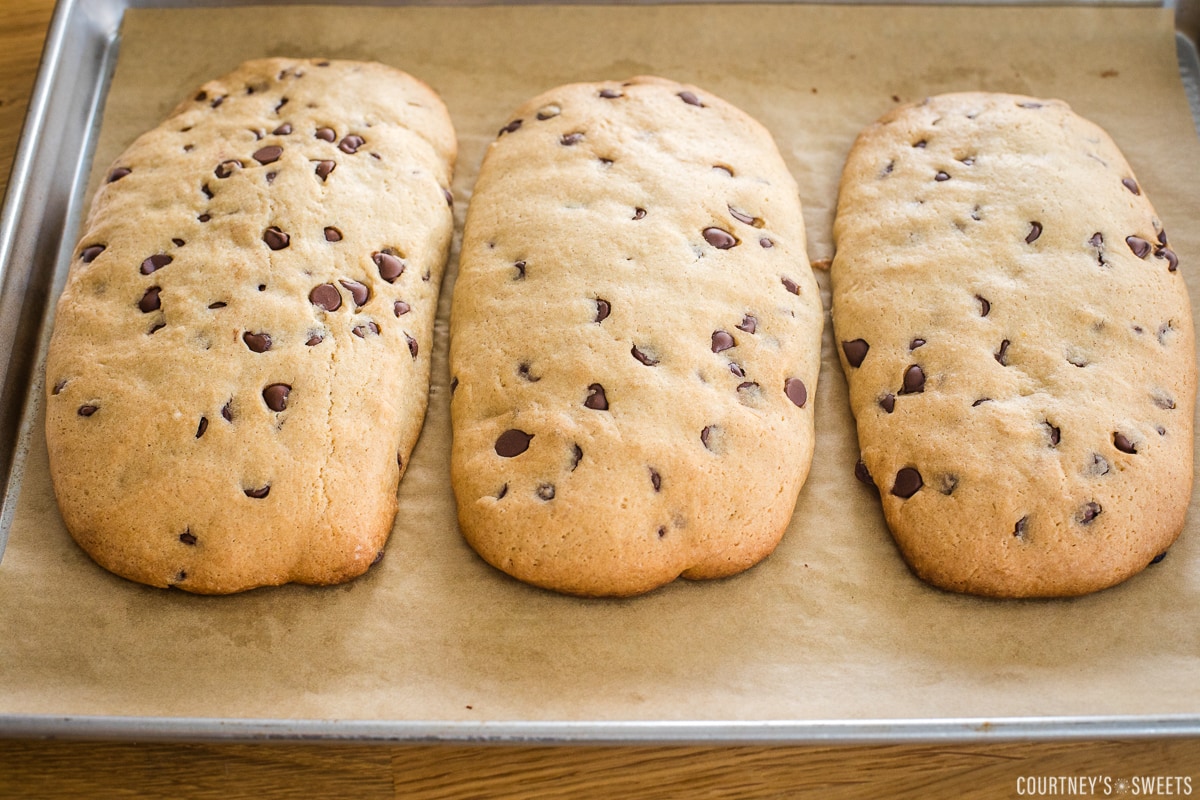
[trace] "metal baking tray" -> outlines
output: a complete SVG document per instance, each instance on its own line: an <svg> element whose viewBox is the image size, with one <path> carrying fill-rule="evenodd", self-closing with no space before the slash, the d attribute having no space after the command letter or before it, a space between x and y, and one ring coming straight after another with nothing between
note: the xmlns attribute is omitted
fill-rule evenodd
<svg viewBox="0 0 1200 800"><path fill-rule="evenodd" d="M60 0L52 20L0 218L0 326L8 340L0 355L0 558L6 543L31 443L40 373L54 301L64 279L79 222L106 93L120 46L120 28L124 12L131 8L225 7L258 5L251 0ZM166 740L326 740L333 741L530 743L534 742L711 743L848 743L1094 739L1200 735L1200 715L869 720L716 722L666 721L385 721L0 715L0 737L155 738ZM1200 3L1167 4L1176 12L1176 45L1180 70L1196 127L1200 132L1200 61L1195 43L1200 30ZM396 5L400 3L359 2L353 5ZM322 5L352 5L327 0ZM1159 3L1125 3L1158 7Z"/></svg>

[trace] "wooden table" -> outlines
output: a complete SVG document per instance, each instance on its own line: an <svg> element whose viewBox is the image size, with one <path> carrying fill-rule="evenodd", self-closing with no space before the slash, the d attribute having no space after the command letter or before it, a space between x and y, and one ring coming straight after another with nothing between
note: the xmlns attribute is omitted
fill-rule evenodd
<svg viewBox="0 0 1200 800"><path fill-rule="evenodd" d="M29 741L0 739L0 798L206 798L337 797L374 798L509 797L866 798L897 797L996 798L1038 795L1036 778L1075 777L1186 776L1191 783L1173 787L1200 795L1200 739L951 745L820 746L494 746L273 743L264 744ZM6 188L54 0L0 0L0 192ZM1104 783L1094 793L1104 797Z"/></svg>

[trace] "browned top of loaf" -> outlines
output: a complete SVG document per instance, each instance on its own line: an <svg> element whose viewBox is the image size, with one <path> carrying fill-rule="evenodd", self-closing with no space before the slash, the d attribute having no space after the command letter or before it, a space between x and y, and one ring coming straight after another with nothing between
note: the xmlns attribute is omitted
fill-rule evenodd
<svg viewBox="0 0 1200 800"><path fill-rule="evenodd" d="M425 411L432 318L453 220L446 198L457 144L445 107L427 85L379 63L264 58L198 88L159 126L141 136L114 162L91 207L59 305L47 366L47 437L56 492L68 529L103 566L138 581L200 592L225 592L292 581L328 584L362 573L379 555L395 513L396 483Z"/></svg>
<svg viewBox="0 0 1200 800"><path fill-rule="evenodd" d="M1104 131L1073 113L1064 102L1000 94L968 93L942 96L896 110L862 132L846 163L835 226L837 254L832 267L834 323L866 468L878 486L886 517L904 554L918 573L938 585L962 591L1017 596L1078 594L1110 585L1144 568L1178 536L1190 495L1195 377L1193 324L1183 276L1158 216L1122 154Z"/></svg>

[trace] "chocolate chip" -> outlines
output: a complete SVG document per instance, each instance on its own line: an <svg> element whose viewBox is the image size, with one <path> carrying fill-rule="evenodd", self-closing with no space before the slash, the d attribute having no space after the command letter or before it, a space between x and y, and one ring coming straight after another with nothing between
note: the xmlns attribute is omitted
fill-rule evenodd
<svg viewBox="0 0 1200 800"><path fill-rule="evenodd" d="M235 170L244 166L240 160L232 159L220 163L215 169L214 174L219 179L225 179L231 176Z"/></svg>
<svg viewBox="0 0 1200 800"><path fill-rule="evenodd" d="M524 453L528 448L533 435L517 429L509 429L500 435L495 444L495 452L502 457L511 458Z"/></svg>
<svg viewBox="0 0 1200 800"><path fill-rule="evenodd" d="M243 340L245 344L252 352L261 353L268 351L272 345L272 340L268 333L253 333L248 331L243 334Z"/></svg>
<svg viewBox="0 0 1200 800"><path fill-rule="evenodd" d="M785 276L781 277L781 281L787 291L795 295L799 295L800 293L799 285L791 279Z"/></svg>
<svg viewBox="0 0 1200 800"><path fill-rule="evenodd" d="M1061 437L1061 433L1060 428L1053 425L1048 421L1044 421L1043 424L1046 427L1052 447L1056 447L1060 443Z"/></svg>
<svg viewBox="0 0 1200 800"><path fill-rule="evenodd" d="M200 419L197 430L195 436L197 439L203 436L207 430L208 426L208 421L207 417L202 416Z"/></svg>
<svg viewBox="0 0 1200 800"><path fill-rule="evenodd" d="M208 184L203 184L201 188L202 193L204 194L206 198L211 199L215 196L214 195ZM206 214L201 216L207 216ZM206 219L201 221L207 221Z"/></svg>
<svg viewBox="0 0 1200 800"><path fill-rule="evenodd" d="M323 127L315 130L315 138L331 143L336 140L336 132L332 129L328 127Z"/></svg>
<svg viewBox="0 0 1200 800"><path fill-rule="evenodd" d="M842 342L842 349L847 361L852 367L856 368L860 367L868 353L870 346L865 340L860 338L854 340Z"/></svg>
<svg viewBox="0 0 1200 800"><path fill-rule="evenodd" d="M948 181L951 176L944 171L938 171L935 176L935 181L940 182Z"/></svg>
<svg viewBox="0 0 1200 800"><path fill-rule="evenodd" d="M650 477L653 488L655 492L660 492L662 481L660 473L654 469L650 467Z"/></svg>
<svg viewBox="0 0 1200 800"><path fill-rule="evenodd" d="M286 248L290 245L290 236L286 233L276 226L271 226L264 231L262 239L272 251L277 251Z"/></svg>
<svg viewBox="0 0 1200 800"><path fill-rule="evenodd" d="M233 418L232 409L232 398L222 407L221 413L222 417L228 422L232 422Z"/></svg>
<svg viewBox="0 0 1200 800"><path fill-rule="evenodd" d="M606 88L599 91L599 97L605 99L613 99L622 97L623 93L618 90L609 88Z"/></svg>
<svg viewBox="0 0 1200 800"><path fill-rule="evenodd" d="M686 103L698 107L704 107L704 105L697 96L693 92L685 90L677 94L677 96Z"/></svg>
<svg viewBox="0 0 1200 800"><path fill-rule="evenodd" d="M724 330L714 331L711 337L711 349L713 353L718 353L732 348L737 345L732 335Z"/></svg>
<svg viewBox="0 0 1200 800"><path fill-rule="evenodd" d="M738 240L730 233L720 228L714 227L705 228L702 235L709 244L718 249L725 250L733 248L738 244Z"/></svg>
<svg viewBox="0 0 1200 800"><path fill-rule="evenodd" d="M305 345L308 346L315 346L319 344L323 341L324 337L323 335L318 333L314 333L306 340Z"/></svg>
<svg viewBox="0 0 1200 800"><path fill-rule="evenodd" d="M577 468L583 457L583 452L581 448L578 444L573 445L572 457L572 461L570 469L573 472Z"/></svg>
<svg viewBox="0 0 1200 800"><path fill-rule="evenodd" d="M1122 178L1122 183L1129 191L1135 195L1141 195L1140 188L1137 182L1131 178Z"/></svg>
<svg viewBox="0 0 1200 800"><path fill-rule="evenodd" d="M281 157L283 151L282 147L275 145L262 147L253 154L254 159L263 165L273 163Z"/></svg>
<svg viewBox="0 0 1200 800"><path fill-rule="evenodd" d="M140 269L141 274L148 275L172 263L173 259L170 255L162 254L155 254L145 259L142 263Z"/></svg>
<svg viewBox="0 0 1200 800"><path fill-rule="evenodd" d="M854 469L854 475L858 480L867 485L874 487L874 481L864 461L860 458L856 463Z"/></svg>
<svg viewBox="0 0 1200 800"><path fill-rule="evenodd" d="M1100 476L1107 474L1110 470L1110 464L1103 456L1097 453L1093 453L1092 461L1088 466L1087 470L1091 475Z"/></svg>
<svg viewBox="0 0 1200 800"><path fill-rule="evenodd" d="M535 491L538 498L544 501L549 501L555 498L555 487L551 484L540 484Z"/></svg>
<svg viewBox="0 0 1200 800"><path fill-rule="evenodd" d="M292 133L293 129L290 123L284 123L272 131L273 135L288 135Z"/></svg>
<svg viewBox="0 0 1200 800"><path fill-rule="evenodd" d="M91 263L106 249L105 245L101 245L100 244L87 246L80 254L80 258L83 263Z"/></svg>
<svg viewBox="0 0 1200 800"><path fill-rule="evenodd" d="M65 379L61 379L55 383L52 389L52 395L56 395L60 394L67 384L69 380Z"/></svg>
<svg viewBox="0 0 1200 800"><path fill-rule="evenodd" d="M1098 248L1102 247L1104 242L1104 238L1101 232L1096 232L1089 240L1089 244L1094 247Z"/></svg>
<svg viewBox="0 0 1200 800"><path fill-rule="evenodd" d="M147 335L151 335L155 333L159 330L165 327L165 322L160 321L152 325L148 331L147 330Z"/></svg>
<svg viewBox="0 0 1200 800"><path fill-rule="evenodd" d="M730 362L729 366L731 373L740 378L745 377L745 373L743 369L740 365L735 362Z"/></svg>
<svg viewBox="0 0 1200 800"><path fill-rule="evenodd" d="M764 224L762 220L744 212L732 206L727 206L729 213L737 220L745 224L760 228Z"/></svg>
<svg viewBox="0 0 1200 800"><path fill-rule="evenodd" d="M513 133L521 127L523 123L523 119L515 119L499 130L498 137L507 133Z"/></svg>
<svg viewBox="0 0 1200 800"><path fill-rule="evenodd" d="M309 299L312 304L327 311L335 311L340 308L342 301L340 293L334 284L327 283L316 286L309 294Z"/></svg>
<svg viewBox="0 0 1200 800"><path fill-rule="evenodd" d="M324 234L326 242L339 242L343 239L343 235L339 229L331 226L324 227Z"/></svg>
<svg viewBox="0 0 1200 800"><path fill-rule="evenodd" d="M636 220L640 220L644 218L647 213L646 209L638 207L636 208L632 219Z"/></svg>
<svg viewBox="0 0 1200 800"><path fill-rule="evenodd" d="M713 430L715 426L707 426L702 429L700 436L701 441L705 448L711 451L710 440L713 434Z"/></svg>
<svg viewBox="0 0 1200 800"><path fill-rule="evenodd" d="M785 395L798 407L803 409L807 401L807 389L804 383L798 378L788 378L785 382Z"/></svg>
<svg viewBox="0 0 1200 800"><path fill-rule="evenodd" d="M107 183L112 183L132 173L132 170L127 167L118 167L111 171L107 179Z"/></svg>
<svg viewBox="0 0 1200 800"><path fill-rule="evenodd" d="M1125 240L1133 254L1139 258L1144 259L1151 253L1152 249L1150 242L1138 236L1130 235Z"/></svg>
<svg viewBox="0 0 1200 800"><path fill-rule="evenodd" d="M286 384L278 383L269 385L263 390L262 395L266 404L272 411L281 412L286 409L289 397L292 387Z"/></svg>
<svg viewBox="0 0 1200 800"><path fill-rule="evenodd" d="M903 386L900 394L907 394L922 393L924 390L926 378L922 368L918 365L910 365L906 370L903 377Z"/></svg>
<svg viewBox="0 0 1200 800"><path fill-rule="evenodd" d="M556 117L561 113L561 109L558 105L550 104L539 109L536 115L536 120L543 121Z"/></svg>
<svg viewBox="0 0 1200 800"><path fill-rule="evenodd" d="M944 495L949 496L953 494L959 483L959 478L955 475L947 473L941 476L939 490Z"/></svg>
<svg viewBox="0 0 1200 800"><path fill-rule="evenodd" d="M244 489L244 494L248 497L255 499L262 499L268 496L270 489L270 485L268 484L261 487Z"/></svg>
<svg viewBox="0 0 1200 800"><path fill-rule="evenodd" d="M1031 244L1039 238L1043 231L1043 227L1041 223L1036 221L1030 222L1031 229L1025 238L1026 244Z"/></svg>
<svg viewBox="0 0 1200 800"><path fill-rule="evenodd" d="M411 309L408 303L402 300L396 300L394 304L394 311L396 318L408 313Z"/></svg>
<svg viewBox="0 0 1200 800"><path fill-rule="evenodd" d="M138 304L139 309L144 313L148 313L157 310L161 307L160 295L161 287L153 286L147 289Z"/></svg>
<svg viewBox="0 0 1200 800"><path fill-rule="evenodd" d="M910 341L909 348L910 352L923 346L927 343L925 339L921 338L915 338Z"/></svg>
<svg viewBox="0 0 1200 800"><path fill-rule="evenodd" d="M596 410L608 410L609 407L605 391L602 384L594 383L588 386L588 396L584 402L585 407Z"/></svg>
<svg viewBox="0 0 1200 800"><path fill-rule="evenodd" d="M497 500L503 499L506 495L508 491L509 487L507 483L505 483L496 495Z"/></svg>
<svg viewBox="0 0 1200 800"><path fill-rule="evenodd" d="M753 315L745 314L742 321L736 328L753 335L756 331L758 319Z"/></svg>
<svg viewBox="0 0 1200 800"><path fill-rule="evenodd" d="M211 218L211 216L207 214L202 214L197 217L199 222L203 223L208 222Z"/></svg>
<svg viewBox="0 0 1200 800"><path fill-rule="evenodd" d="M289 98L283 97L276 105L273 110L277 113L289 102Z"/></svg>
<svg viewBox="0 0 1200 800"><path fill-rule="evenodd" d="M759 241L760 246L765 249L769 249L774 247L774 242L770 238L766 237L762 237Z"/></svg>
<svg viewBox="0 0 1200 800"><path fill-rule="evenodd" d="M1160 563L1167 555L1167 551L1164 551L1156 556L1150 561L1150 565L1154 565Z"/></svg>
<svg viewBox="0 0 1200 800"><path fill-rule="evenodd" d="M185 529L185 531L178 536L178 540L182 543L192 546L196 545L197 541L198 541L196 536L190 532L190 529Z"/></svg>
<svg viewBox="0 0 1200 800"><path fill-rule="evenodd" d="M1176 272L1178 268L1178 258L1175 252L1169 248L1165 247L1161 247L1155 250L1155 257L1167 260L1168 264L1168 272Z"/></svg>
<svg viewBox="0 0 1200 800"><path fill-rule="evenodd" d="M409 351L412 358L417 359L419 347L417 340L406 332L404 334ZM379 330L378 327L371 323L374 328L374 332L378 334Z"/></svg>
<svg viewBox="0 0 1200 800"><path fill-rule="evenodd" d="M1014 537L1020 539L1024 539L1027 533L1028 523L1028 514L1017 521L1014 527L1013 534Z"/></svg>
<svg viewBox="0 0 1200 800"><path fill-rule="evenodd" d="M1113 443L1116 449L1128 454L1137 454L1136 446L1122 433L1116 431L1113 435Z"/></svg>
<svg viewBox="0 0 1200 800"><path fill-rule="evenodd" d="M921 489L923 485L923 481L919 471L911 467L905 467L898 471L891 492L895 496L905 499L911 498L915 493Z"/></svg>
<svg viewBox="0 0 1200 800"><path fill-rule="evenodd" d="M634 344L631 351L632 354L638 361L647 366L654 366L658 364L658 360L649 356L644 353Z"/></svg>
<svg viewBox="0 0 1200 800"><path fill-rule="evenodd" d="M986 299L979 295L975 295L975 299L979 301L981 310L980 314L983 318L989 315L991 307L990 302Z"/></svg>
<svg viewBox="0 0 1200 800"><path fill-rule="evenodd" d="M385 249L372 255L372 259L378 268L381 277L388 283L392 283L402 275L406 266L405 262L389 249Z"/></svg>
<svg viewBox="0 0 1200 800"><path fill-rule="evenodd" d="M915 148L922 149L926 148L927 144L927 140L921 139L913 144L912 147Z"/></svg>
<svg viewBox="0 0 1200 800"><path fill-rule="evenodd" d="M1102 511L1101 505L1095 502L1088 502L1082 506L1076 514L1075 518L1076 522L1083 525L1090 524Z"/></svg>
<svg viewBox="0 0 1200 800"><path fill-rule="evenodd" d="M994 353L994 357L999 364L1006 366L1008 365L1007 356L1007 350L1010 344L1010 340L1006 339L1002 341L1002 342L998 350Z"/></svg>
<svg viewBox="0 0 1200 800"><path fill-rule="evenodd" d="M80 406L77 410L78 415L84 417L90 417L98 410L98 406L91 404L86 404Z"/></svg>
<svg viewBox="0 0 1200 800"><path fill-rule="evenodd" d="M172 238L172 242L175 246L180 247L184 246L185 242L183 239L177 238Z"/></svg>
<svg viewBox="0 0 1200 800"><path fill-rule="evenodd" d="M597 310L594 320L597 323L601 322L609 316L611 312L611 306L608 301L597 297L595 301Z"/></svg>
<svg viewBox="0 0 1200 800"><path fill-rule="evenodd" d="M526 273L527 262L523 260L514 263L514 267L517 271L517 272L513 279L520 280L525 279Z"/></svg>
<svg viewBox="0 0 1200 800"><path fill-rule="evenodd" d="M338 149L347 154L355 154L360 147L366 142L362 137L356 134L349 134L342 139L338 145Z"/></svg>
<svg viewBox="0 0 1200 800"><path fill-rule="evenodd" d="M1158 407L1165 410L1172 410L1176 408L1176 403L1170 396L1165 393L1160 391L1155 391L1151 396L1153 403Z"/></svg>
<svg viewBox="0 0 1200 800"><path fill-rule="evenodd" d="M567 146L572 146L581 142L584 138L584 133L580 132L572 132L562 135L560 138L560 144Z"/></svg>
<svg viewBox="0 0 1200 800"><path fill-rule="evenodd" d="M370 297L370 291L367 286L359 282L347 279L342 279L338 282L350 292L354 303L357 307L361 307L367 303Z"/></svg>
<svg viewBox="0 0 1200 800"><path fill-rule="evenodd" d="M895 395L891 393L886 393L878 402L879 406L887 413L889 414L893 413L895 404Z"/></svg>
<svg viewBox="0 0 1200 800"><path fill-rule="evenodd" d="M316 162L316 166L315 171L316 175L322 179L322 181L326 180L329 175L336 167L336 162L331 160L321 160Z"/></svg>

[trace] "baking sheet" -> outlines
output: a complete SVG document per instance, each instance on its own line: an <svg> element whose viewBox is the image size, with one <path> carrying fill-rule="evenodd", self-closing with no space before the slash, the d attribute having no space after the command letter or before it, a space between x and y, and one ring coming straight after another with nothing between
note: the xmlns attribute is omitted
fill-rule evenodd
<svg viewBox="0 0 1200 800"><path fill-rule="evenodd" d="M1200 521L1194 497L1187 531L1163 562L1118 588L1076 600L1003 602L951 595L926 587L909 574L891 542L873 494L851 476L858 450L828 323L816 404L818 439L813 469L788 534L774 556L743 575L714 583L679 582L645 597L617 601L579 601L523 586L484 565L457 533L448 475L447 310L454 279L451 261L437 330L429 417L400 491L401 511L384 561L356 582L332 588L280 587L219 599L133 585L99 570L71 541L60 521L48 479L40 409L40 371L30 388L29 439L0 578L0 726L91 717L133 720L153 734L155 720L209 732L203 721L276 720L322 735L341 730L388 736L567 730L671 730L754 738L778 723L864 723L858 731L899 731L914 720L955 720L1022 721L1022 730L1085 731L1085 718L1115 719L1119 733L1200 731ZM99 134L89 194L111 159L197 85L253 56L294 55L376 59L409 70L442 93L459 131L460 159L454 186L459 231L484 147L522 99L559 83L654 73L699 85L744 108L770 128L800 185L813 261L832 257L831 222L841 164L857 130L896 104L946 90L985 89L1061 97L1113 134L1160 212L1198 309L1200 285L1189 266L1200 263L1200 148L1180 83L1170 11L1141 8L1003 8L663 5L659 6L145 9L129 10ZM986 724L956 731L964 737L989 730Z"/></svg>

